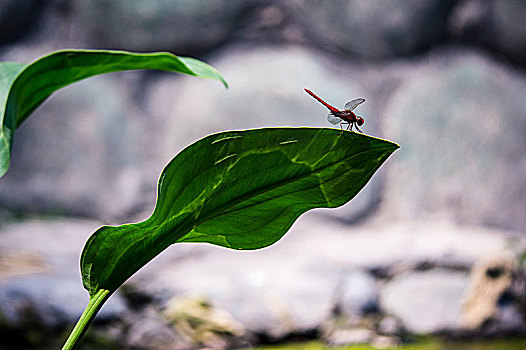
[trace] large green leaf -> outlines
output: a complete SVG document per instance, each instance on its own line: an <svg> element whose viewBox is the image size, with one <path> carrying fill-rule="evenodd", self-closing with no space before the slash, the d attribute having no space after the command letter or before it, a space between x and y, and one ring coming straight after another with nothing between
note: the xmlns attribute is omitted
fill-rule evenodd
<svg viewBox="0 0 526 350"><path fill-rule="evenodd" d="M55 52L27 65L9 62L0 62L0 177L6 173L9 167L14 131L32 112L54 92L63 87L88 77L111 72L142 69L150 69L172 71L207 78L216 79L226 83L219 73L212 67L196 59L185 57L179 57L169 53L134 53L122 51L94 50L65 50Z"/></svg>
<svg viewBox="0 0 526 350"><path fill-rule="evenodd" d="M177 242L207 242L235 249L256 249L270 245L279 240L302 213L313 208L331 208L341 206L355 196L398 145L387 141L356 133L324 128L269 128L219 133L201 139L178 154L165 168L159 180L157 204L150 218L140 223L101 227L89 239L84 248L81 259L81 267L84 286L92 296L100 290L114 291L134 273L170 245Z"/></svg>

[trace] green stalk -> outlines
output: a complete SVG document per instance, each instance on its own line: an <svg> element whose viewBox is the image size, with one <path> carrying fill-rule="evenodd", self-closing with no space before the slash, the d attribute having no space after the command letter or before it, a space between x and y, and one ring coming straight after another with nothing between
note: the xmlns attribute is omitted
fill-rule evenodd
<svg viewBox="0 0 526 350"><path fill-rule="evenodd" d="M102 306L112 293L109 290L101 289L91 296L88 304L86 308L74 327L61 350L72 350L76 348L81 338L87 330L92 321Z"/></svg>

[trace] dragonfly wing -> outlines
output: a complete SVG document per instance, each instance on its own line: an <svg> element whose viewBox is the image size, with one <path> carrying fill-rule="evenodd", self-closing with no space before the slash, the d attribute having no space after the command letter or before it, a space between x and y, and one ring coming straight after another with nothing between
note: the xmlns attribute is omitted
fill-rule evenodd
<svg viewBox="0 0 526 350"><path fill-rule="evenodd" d="M336 124L340 123L342 119L341 118L336 116L331 113L329 113L327 118L330 123L332 124Z"/></svg>
<svg viewBox="0 0 526 350"><path fill-rule="evenodd" d="M351 111L353 110L359 105L365 101L366 100L362 98L358 98L348 102L348 103L345 104L345 110L349 110Z"/></svg>

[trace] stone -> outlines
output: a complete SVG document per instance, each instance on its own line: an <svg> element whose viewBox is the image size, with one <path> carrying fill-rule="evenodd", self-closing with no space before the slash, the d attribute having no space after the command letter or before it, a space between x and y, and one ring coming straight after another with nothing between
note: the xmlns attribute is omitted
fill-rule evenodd
<svg viewBox="0 0 526 350"><path fill-rule="evenodd" d="M362 270L357 270L356 270L342 274L342 301L343 311L350 313L361 313L375 311L378 309L377 299L378 295L376 283L375 279L369 274Z"/></svg>
<svg viewBox="0 0 526 350"><path fill-rule="evenodd" d="M509 59L522 65L526 64L526 24L524 21L523 14L526 10L526 4L522 1L509 0L497 1L470 0L461 2L454 9L449 20L449 25L450 31L455 38L460 40L465 43L473 44L484 47L490 51L499 52L507 56Z"/></svg>
<svg viewBox="0 0 526 350"><path fill-rule="evenodd" d="M147 158L146 147L146 137L142 138L145 120L141 119L115 81L105 76L77 83L58 92L52 97L21 125L15 136L10 169L0 182L0 206L13 212L58 214L96 218L109 221L128 216L140 207L146 179L151 183L151 193L155 197L155 184L158 174L148 172L155 169L144 164Z"/></svg>
<svg viewBox="0 0 526 350"><path fill-rule="evenodd" d="M397 317L408 331L418 334L427 334L445 330L461 328L462 301L469 284L469 278L466 274L439 269L435 269L424 272L412 272L398 276L386 283L380 292L380 304L384 311Z"/></svg>
<svg viewBox="0 0 526 350"><path fill-rule="evenodd" d="M87 304L89 297L80 280L79 259L83 244L88 236L101 223L84 220L72 220L52 221L36 219L20 223L2 223L0 230L0 267L0 312L3 320L12 327L24 327L24 325L37 323L47 329L58 329L72 326L80 316ZM97 320L109 320L121 317L126 308L124 301L118 293L113 295L99 313Z"/></svg>
<svg viewBox="0 0 526 350"><path fill-rule="evenodd" d="M0 32L0 44L5 44L19 39L23 37L36 27L36 22L38 22L44 3L36 0L2 0L2 3L0 7L0 23L2 23L2 29Z"/></svg>
<svg viewBox="0 0 526 350"><path fill-rule="evenodd" d="M197 297L203 298L215 308L225 311L246 330L246 335L259 334L271 339L282 339L290 334L307 334L327 323L332 317L336 305L342 306L342 311L351 317L367 312L384 309L378 282L368 273L373 267L403 264L411 266L421 261L433 261L437 267L454 261L469 266L485 255L505 251L512 245L517 252L525 251L526 241L519 236L511 240L508 233L493 229L468 227L433 221L404 223L380 222L357 226L343 225L316 211L303 215L283 238L271 247L255 251L236 251L205 244L188 243L175 245L162 253L127 281L124 294L116 293L102 309L99 317L111 323L116 320L137 328L135 332L122 331L125 341L136 346L142 344L135 334L144 334L145 339L155 336L155 324L164 324L158 313L169 306L173 300ZM33 219L22 222L2 222L0 234L0 312L14 325L24 323L24 311L30 310L52 328L72 324L86 306L88 296L80 284L79 257L85 241L102 223L96 221L56 218L52 220ZM424 287L418 286L419 274L414 279L413 294L441 285L455 291L455 279L447 271L433 278L423 277ZM178 342L182 333L165 325L159 328L159 334L165 334L167 343L155 342L161 348L172 341ZM411 305L415 300L419 301L418 307L427 312L435 295L431 295L424 300L414 297L400 298ZM379 330L385 335L397 334L401 326L388 321ZM147 320L143 329L134 323L141 323L140 308L155 308L144 316ZM518 319L511 309L501 317L511 320ZM388 287L404 278L396 275L384 288L397 289ZM130 297L130 290L142 298ZM470 279L465 275L466 285Z"/></svg>
<svg viewBox="0 0 526 350"><path fill-rule="evenodd" d="M14 328L22 328L28 324L38 324L47 329L59 329L72 326L81 315L88 303L89 296L78 280L61 277L41 275L33 276L14 277L0 281L0 314L5 323ZM121 317L126 308L122 298L117 294L111 297L97 316L97 322L102 321L114 320Z"/></svg>
<svg viewBox="0 0 526 350"><path fill-rule="evenodd" d="M0 228L0 258L5 268L1 270L3 280L13 276L33 275L39 273L44 273L59 276L68 276L80 280L79 259L84 244L90 234L104 224L100 221L63 218L48 219L42 218L29 218L23 221L15 220L1 222ZM9 263L15 256L19 257L15 263Z"/></svg>
<svg viewBox="0 0 526 350"><path fill-rule="evenodd" d="M390 336L395 335L399 335L401 334L403 329L402 325L398 319L392 316L388 315L386 315L386 316L382 318L380 322L378 324L378 332L384 335Z"/></svg>
<svg viewBox="0 0 526 350"><path fill-rule="evenodd" d="M512 285L514 277L518 275L517 267L517 262L513 255L500 253L502 254L486 256L475 263L471 272L471 284L464 301L462 317L462 326L468 329L473 330L480 328L499 318L501 297ZM518 323L513 315L511 305L504 305L502 312L504 319L509 325L516 326Z"/></svg>
<svg viewBox="0 0 526 350"><path fill-rule="evenodd" d="M381 0L367 1L335 1L327 2L319 0L303 0L299 1L288 2L293 20L303 32L303 40L311 45L320 47L326 50L369 59L375 59L411 55L422 51L444 39L446 17L454 2L450 1L430 0L423 1L411 0L392 2L386 2Z"/></svg>
<svg viewBox="0 0 526 350"><path fill-rule="evenodd" d="M526 165L526 159L522 156L526 149L526 141L522 132L526 127L526 107L522 93L526 88L524 74L477 53L453 50L432 55L417 69L407 71L403 82L387 103L385 111L385 136L402 146L390 160L382 206L391 217L420 218L432 216L446 218L463 224L484 225L522 231L526 224L526 216L522 215L522 208L526 206L526 186L522 175Z"/></svg>
<svg viewBox="0 0 526 350"><path fill-rule="evenodd" d="M339 346L351 344L363 344L370 343L374 338L375 334L373 331L363 328L356 328L352 329L340 329L336 330L330 334L326 340L330 346Z"/></svg>
<svg viewBox="0 0 526 350"><path fill-rule="evenodd" d="M127 319L129 325L125 328L120 336L125 339L122 340L127 347L155 350L173 349L174 350L183 350L195 348L195 344L191 340L177 332L162 315L158 310L153 310L152 308L148 308L134 317Z"/></svg>
<svg viewBox="0 0 526 350"><path fill-rule="evenodd" d="M205 346L211 348L231 348L235 344L237 339L241 339L245 335L246 331L243 325L236 320L226 311L213 306L206 298L193 296L179 298L174 297L168 301L166 307L163 311L164 316L179 332L183 334L195 344L201 346Z"/></svg>
<svg viewBox="0 0 526 350"><path fill-rule="evenodd" d="M151 266L145 271L141 271L128 282L136 288L147 288L146 293L157 295L164 307L168 309L168 300L185 296L205 298L212 305L231 314L234 320L241 323L248 331L267 335L274 338L279 338L293 332L302 332L316 328L329 314L332 306L334 292L337 282L335 273L326 275L313 268L307 255L298 256L285 263L282 255L272 249L249 252L237 252L206 245L195 245L194 255L175 264L157 264ZM177 255L177 249L173 249L172 256Z"/></svg>
<svg viewBox="0 0 526 350"><path fill-rule="evenodd" d="M372 348L379 349L390 349L397 348L401 346L403 346L401 340L397 338L393 337L385 336L381 335L377 335L377 336L373 338L370 344Z"/></svg>
<svg viewBox="0 0 526 350"><path fill-rule="evenodd" d="M360 268L370 270L377 268L404 265L415 266L422 262L430 262L434 265L443 266L463 266L466 270L480 258L490 254L506 251L513 247L512 252L517 253L526 248L526 240L517 232L473 226L459 225L443 220L407 221L385 221L381 220L360 226L348 226L330 221L321 216L319 211L313 211L300 218L283 239L289 240L296 239L294 247L298 252L302 251L316 259L348 268ZM324 239L319 239L320 232L324 232Z"/></svg>
<svg viewBox="0 0 526 350"><path fill-rule="evenodd" d="M157 0L146 3L139 0L132 1L94 0L86 1L75 1L75 12L77 24L89 32L88 36L93 45L117 49L125 49L135 51L155 51L166 50L180 54L186 54L206 51L216 47L227 41L235 32L247 11L258 1L228 0L198 1L165 1Z"/></svg>
<svg viewBox="0 0 526 350"><path fill-rule="evenodd" d="M382 308L379 298L378 283L366 272L377 266L391 266L399 264L417 265L420 261L431 261L438 266L454 263L468 267L481 257L492 252L505 251L512 241L505 238L502 231L453 225L445 222L398 223L372 224L361 226L347 226L334 222L316 211L302 216L282 239L271 247L256 251L234 251L204 244L179 244L167 250L129 280L128 284L159 301L164 306L170 298L191 295L204 296L211 304L228 312L250 332L267 335L275 340L292 332L303 332L318 327L331 318L335 307L338 303L346 314L356 314ZM444 273L434 277L424 285L431 290L445 278L445 294L451 289L458 294L458 321L460 317L462 297L459 284L467 288L469 277L464 274L443 269ZM526 240L516 239L514 245L518 251L526 247ZM425 300L420 299L419 308L427 312L430 297ZM418 285L413 292L420 292ZM438 304L448 303L449 299Z"/></svg>

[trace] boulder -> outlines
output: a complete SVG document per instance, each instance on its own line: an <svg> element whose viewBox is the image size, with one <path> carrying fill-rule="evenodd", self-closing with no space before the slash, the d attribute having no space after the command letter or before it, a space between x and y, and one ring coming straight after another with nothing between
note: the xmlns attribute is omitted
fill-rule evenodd
<svg viewBox="0 0 526 350"><path fill-rule="evenodd" d="M526 318L521 313L520 299L525 290L514 290L514 285L524 278L523 273L518 267L517 260L513 255L503 253L489 255L478 260L471 270L471 282L464 301L462 313L462 326L467 329L490 333L521 331L526 330Z"/></svg>
<svg viewBox="0 0 526 350"><path fill-rule="evenodd" d="M395 56L404 56L416 54L444 40L446 17L455 1L428 0L424 1L414 0L387 2L381 0L365 1L340 1L302 0L288 3L292 19L303 32L303 40L311 45L319 47L329 51L343 53L367 59L389 58Z"/></svg>
<svg viewBox="0 0 526 350"><path fill-rule="evenodd" d="M458 329L461 325L462 300L469 284L469 278L467 274L438 269L424 272L411 272L398 276L387 283L380 292L380 303L383 310L398 317L406 329L412 333L421 334L426 334L445 330Z"/></svg>
<svg viewBox="0 0 526 350"><path fill-rule="evenodd" d="M245 1L241 0L184 1L149 1L146 5L143 1L83 0L74 2L74 20L81 29L88 32L87 37L93 46L138 51L158 51L163 50L185 55L210 50L225 42L233 36L247 12L258 0Z"/></svg>
<svg viewBox="0 0 526 350"><path fill-rule="evenodd" d="M0 315L5 325L14 329L37 325L43 329L60 329L72 326L80 316L89 301L88 293L82 287L79 268L79 259L83 244L86 239L100 223L92 221L71 219L58 221L35 220L19 223L3 224L0 230L1 241L0 246ZM114 320L121 317L126 308L124 301L119 294L114 294L97 316L98 321Z"/></svg>
<svg viewBox="0 0 526 350"><path fill-rule="evenodd" d="M156 173L149 173L147 169L153 169L144 163L148 158L146 152L140 151L147 148L147 137L143 131L146 122L129 101L117 82L109 77L98 77L92 80L85 80L59 91L19 127L15 136L10 169L0 182L0 207L14 212L60 214L109 220L126 217L140 208L146 176L152 185L151 195L155 196Z"/></svg>
<svg viewBox="0 0 526 350"><path fill-rule="evenodd" d="M453 10L448 24L450 32L454 38L465 43L484 47L490 51L498 52L506 56L511 60L522 65L526 64L526 26L523 15L526 10L526 3L522 1L509 0L493 1L471 0L461 2Z"/></svg>
<svg viewBox="0 0 526 350"><path fill-rule="evenodd" d="M388 163L389 169L386 180L384 198L385 212L393 217L422 218L431 216L444 218L465 224L486 225L522 231L526 224L526 216L522 215L522 208L526 206L526 188L523 175L526 164L526 159L522 156L526 150L526 139L523 132L526 127L526 107L522 93L526 88L526 81L523 73L477 53L452 50L431 55L418 69L404 70L405 76L397 91L388 99L384 112L385 118L384 130L386 137L399 143L401 147Z"/></svg>
<svg viewBox="0 0 526 350"><path fill-rule="evenodd" d="M42 12L43 2L36 0L3 0L0 9L0 22L2 25L2 29L0 32L0 44L5 44L23 38L30 30L35 28Z"/></svg>

